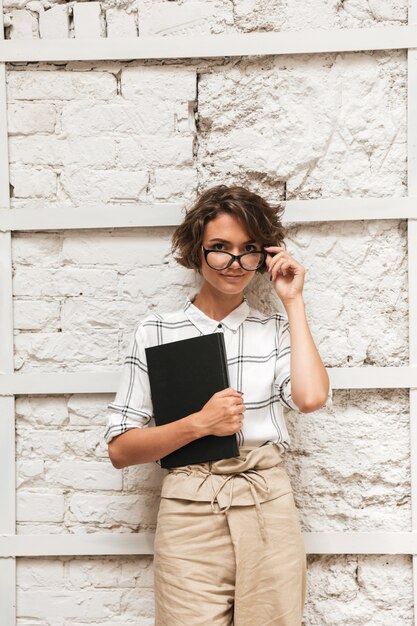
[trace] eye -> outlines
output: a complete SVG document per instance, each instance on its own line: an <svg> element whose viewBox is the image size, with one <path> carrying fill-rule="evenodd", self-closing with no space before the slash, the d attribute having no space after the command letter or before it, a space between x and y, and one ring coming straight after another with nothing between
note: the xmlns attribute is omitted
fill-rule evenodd
<svg viewBox="0 0 417 626"><path fill-rule="evenodd" d="M245 247L245 251L251 251L250 249L254 250L255 248L256 250L256 245L254 244L247 244ZM224 244L220 243L215 243L212 245L212 249L217 249L217 246L224 248Z"/></svg>

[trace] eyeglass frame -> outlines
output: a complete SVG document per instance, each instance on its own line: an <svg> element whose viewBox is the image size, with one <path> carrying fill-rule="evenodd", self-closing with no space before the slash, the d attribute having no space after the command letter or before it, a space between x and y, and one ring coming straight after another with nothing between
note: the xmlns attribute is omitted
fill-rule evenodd
<svg viewBox="0 0 417 626"><path fill-rule="evenodd" d="M237 260L241 268L245 271L257 271L263 264L267 258L268 254L265 250L255 250L237 255L233 255L232 253L226 251L220 250L208 249L202 244L201 248L202 248L205 260L208 266L216 271L222 271L230 267L235 260ZM219 268L214 268L208 264L207 257L209 252L221 252L230 256L232 258L225 267ZM243 267L241 263L241 257L249 254L253 254L256 253L261 253L264 257L262 261L255 269L251 270Z"/></svg>

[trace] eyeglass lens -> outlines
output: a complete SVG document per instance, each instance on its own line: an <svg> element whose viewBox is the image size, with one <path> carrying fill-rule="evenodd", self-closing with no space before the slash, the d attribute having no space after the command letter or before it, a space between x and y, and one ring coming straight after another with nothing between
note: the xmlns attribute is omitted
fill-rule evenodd
<svg viewBox="0 0 417 626"><path fill-rule="evenodd" d="M232 255L221 251L210 251L207 255L207 263L214 269L219 269L217 270L225 269L230 261ZM243 269L252 270L257 269L262 263L264 259L264 255L261 253L246 253L240 258L240 262Z"/></svg>

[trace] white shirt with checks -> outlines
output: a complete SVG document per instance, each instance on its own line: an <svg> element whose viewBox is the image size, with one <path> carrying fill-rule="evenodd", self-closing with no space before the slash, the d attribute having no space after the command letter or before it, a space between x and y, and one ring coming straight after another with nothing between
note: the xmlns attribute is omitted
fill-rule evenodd
<svg viewBox="0 0 417 626"><path fill-rule="evenodd" d="M272 443L278 444L281 452L285 453L291 443L283 413L283 407L299 411L291 396L290 363L290 338L288 318L285 313L277 312L267 316L250 306L245 295L242 303L219 322L209 317L191 302L197 294L188 294L182 307L172 312L160 314L153 312L135 324L125 359L115 399L108 405L109 413L104 437L107 443L114 437L132 428L155 426L146 358L144 348L216 332L224 332L229 373L230 387L244 392L243 401L246 408L242 428L237 434L239 446L256 447ZM331 406L333 393L330 386L325 406Z"/></svg>

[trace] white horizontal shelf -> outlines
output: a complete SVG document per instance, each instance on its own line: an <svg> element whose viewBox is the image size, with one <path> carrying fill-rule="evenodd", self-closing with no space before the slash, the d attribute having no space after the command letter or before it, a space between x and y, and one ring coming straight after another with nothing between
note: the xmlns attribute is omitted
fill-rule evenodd
<svg viewBox="0 0 417 626"><path fill-rule="evenodd" d="M19 556L97 555L149 554L153 554L154 533L146 532L136 533L93 533L79 534L21 535L0 535L0 558Z"/></svg>
<svg viewBox="0 0 417 626"><path fill-rule="evenodd" d="M168 226L174 226L180 223L185 215L183 205L176 203L156 203L151 204L87 206L83 208L75 208L66 207L30 209L0 209L0 232L15 231L79 229Z"/></svg>
<svg viewBox="0 0 417 626"><path fill-rule="evenodd" d="M218 57L315 53L372 50L406 49L417 47L417 26L383 26L385 27L346 29L314 29L291 31L252 33L229 33L210 35L197 34L193 35L151 36L132 38L66 39L14 39L0 41L0 62L76 61L89 60L119 60Z"/></svg>
<svg viewBox="0 0 417 626"><path fill-rule="evenodd" d="M0 535L0 558L25 557L98 555L152 555L154 550L154 533L146 532L138 533L127 533L54 534L46 535ZM409 532L304 532L303 537L306 553L311 554L417 554L417 533Z"/></svg>
<svg viewBox="0 0 417 626"><path fill-rule="evenodd" d="M133 227L174 226L179 224L185 216L185 207L178 203L149 203L143 204L89 206L82 208L57 207L53 208L17 209L0 208L0 232L15 231L112 228ZM301 200L289 200L285 202L285 211L282 222L316 222L395 219L417 219L417 197L351 198L338 198L332 198Z"/></svg>
<svg viewBox="0 0 417 626"><path fill-rule="evenodd" d="M114 393L117 389L120 371L109 372L83 371L71 373L63 373L39 371L31 373L24 373L0 374L0 396L30 395L41 394L96 393ZM391 367L381 367L365 366L363 367L326 368L332 385L333 389L390 388L417 388L417 366Z"/></svg>

